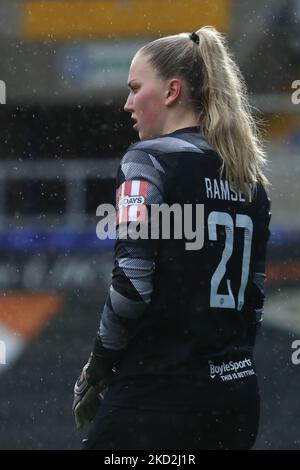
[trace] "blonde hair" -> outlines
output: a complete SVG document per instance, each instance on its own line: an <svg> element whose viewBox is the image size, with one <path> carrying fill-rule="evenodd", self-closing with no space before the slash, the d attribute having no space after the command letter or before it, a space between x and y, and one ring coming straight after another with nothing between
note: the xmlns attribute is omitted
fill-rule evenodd
<svg viewBox="0 0 300 470"><path fill-rule="evenodd" d="M164 37L151 42L140 49L140 53L149 56L149 61L154 67L162 78L167 79L177 76L183 79L188 86L189 98L193 107L198 114L200 131L214 150L219 154L222 160L221 173L225 172L225 176L235 188L247 195L251 195L258 182L267 187L269 183L262 169L266 162L265 154L259 136L257 124L251 113L251 107L248 101L245 83L241 73L227 48L224 36L211 26L204 26L196 32L199 37L199 45L191 39L188 33Z"/></svg>

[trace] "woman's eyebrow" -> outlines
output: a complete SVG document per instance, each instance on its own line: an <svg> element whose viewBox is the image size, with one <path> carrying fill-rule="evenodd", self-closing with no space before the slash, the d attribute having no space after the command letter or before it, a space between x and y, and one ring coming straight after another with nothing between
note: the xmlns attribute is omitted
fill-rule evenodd
<svg viewBox="0 0 300 470"><path fill-rule="evenodd" d="M132 88L133 82L137 81L134 79L133 79L128 83L128 87L131 88Z"/></svg>

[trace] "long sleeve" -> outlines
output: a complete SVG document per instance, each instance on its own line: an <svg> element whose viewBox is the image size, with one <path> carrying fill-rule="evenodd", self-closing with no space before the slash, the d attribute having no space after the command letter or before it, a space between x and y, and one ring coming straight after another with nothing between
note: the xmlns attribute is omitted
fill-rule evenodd
<svg viewBox="0 0 300 470"><path fill-rule="evenodd" d="M270 235L269 225L271 216L270 207L270 201L271 200L267 199L266 204L262 206L261 211L261 221L260 229L259 238L257 246L254 270L253 289L253 303L256 315L256 321L261 323L263 312L265 294L266 266L266 257L267 243L269 239Z"/></svg>
<svg viewBox="0 0 300 470"><path fill-rule="evenodd" d="M150 238L151 230L150 204L163 204L164 184L164 170L153 156L141 150L130 148L122 159L117 176L116 207L116 228L117 238L115 246L115 258L112 281L102 315L96 341L96 353L112 361L120 358L126 349L132 335L145 315L153 293L153 279L155 268L155 255L158 241ZM133 239L132 230L136 232L143 230L144 236L148 235L147 239ZM125 237L127 231L129 236Z"/></svg>
<svg viewBox="0 0 300 470"><path fill-rule="evenodd" d="M254 345L257 334L261 326L263 318L265 294L266 270L266 257L267 245L270 235L269 225L271 217L270 206L270 200L265 196L263 200L259 205L258 222L258 231L256 239L254 257L254 274L252 283L250 287L250 300L248 306L248 318L249 320L248 333L250 344Z"/></svg>

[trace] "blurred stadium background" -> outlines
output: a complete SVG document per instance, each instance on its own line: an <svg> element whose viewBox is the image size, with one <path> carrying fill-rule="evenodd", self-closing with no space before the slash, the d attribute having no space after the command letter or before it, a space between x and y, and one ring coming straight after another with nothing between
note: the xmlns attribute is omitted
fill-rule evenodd
<svg viewBox="0 0 300 470"><path fill-rule="evenodd" d="M141 45L157 36L198 29L202 25L211 24L226 33L235 57L245 76L253 105L262 121L267 152L270 163L268 174L272 183L270 194L273 202L272 235L269 249L267 299L264 329L258 341L256 353L262 396L262 416L256 449L300 449L299 401L300 367L291 363L292 341L300 338L299 286L300 258L299 236L300 232L299 196L300 158L300 105L292 103L292 83L300 77L300 0L185 0L43 0L0 0L0 79L6 83L6 105L0 105L0 339L6 343L6 364L0 364L0 449L70 449L79 447L81 434L75 431L71 411L73 383L89 353L109 284L113 257L113 241L96 239L96 207L103 202L113 202L115 173L122 153L136 137L131 128L130 118L122 110L127 91L126 79L131 57Z"/></svg>

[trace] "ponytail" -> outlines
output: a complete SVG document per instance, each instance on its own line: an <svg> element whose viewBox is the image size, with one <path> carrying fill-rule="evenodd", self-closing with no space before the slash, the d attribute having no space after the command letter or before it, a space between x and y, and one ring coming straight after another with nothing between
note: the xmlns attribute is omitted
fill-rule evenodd
<svg viewBox="0 0 300 470"><path fill-rule="evenodd" d="M207 26L197 31L199 38L199 47L201 56L204 62L202 92L202 109L200 110L199 121L201 131L209 143L219 154L223 161L222 169L229 180L237 189L249 195L249 184L251 189L258 182L268 186L268 181L262 170L266 160L263 148L259 139L257 125L252 115L244 80L238 67L232 58L226 47L224 38L215 28Z"/></svg>
<svg viewBox="0 0 300 470"><path fill-rule="evenodd" d="M234 188L250 196L258 182L266 186L270 184L263 172L263 168L266 162L265 154L259 138L257 126L248 101L245 83L240 71L227 49L223 35L212 26L204 26L195 33L199 36L199 42L193 40L189 34L185 33L158 39L141 48L140 53L149 56L149 60L162 78L168 79L175 76L182 78L187 83L190 95L190 100L199 119L199 127L203 135L211 146L220 156L222 160L221 175L224 174Z"/></svg>

